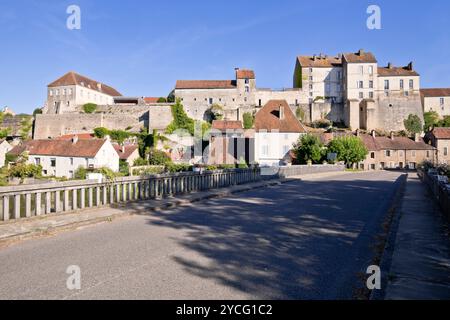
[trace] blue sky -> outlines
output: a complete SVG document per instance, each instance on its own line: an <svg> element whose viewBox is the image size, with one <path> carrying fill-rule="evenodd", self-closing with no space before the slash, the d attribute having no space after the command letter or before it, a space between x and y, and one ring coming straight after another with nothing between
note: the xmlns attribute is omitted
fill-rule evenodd
<svg viewBox="0 0 450 320"><path fill-rule="evenodd" d="M38 0L0 0L0 89L0 107L8 105L18 112L31 112L34 108L42 106L46 97L46 85L68 71L72 70L112 86L127 96L166 96L174 86L176 79L230 79L234 77L234 67L251 68L256 71L258 87L282 88L292 86L292 75L296 56L302 54L350 52L363 48L376 54L380 64L405 65L412 60L422 77L422 87L450 87L450 1L436 0L426 2L399 0L394 1L334 0L309 1L257 0L176 0L155 1L143 0L113 1L99 0ZM382 11L382 30L370 30L366 28L367 8L371 4L379 5ZM75 3L81 8L82 30L66 29L67 7Z"/></svg>

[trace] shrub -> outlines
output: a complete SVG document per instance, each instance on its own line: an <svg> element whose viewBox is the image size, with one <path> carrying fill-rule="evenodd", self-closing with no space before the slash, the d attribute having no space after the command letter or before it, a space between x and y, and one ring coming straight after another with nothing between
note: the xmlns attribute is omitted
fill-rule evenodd
<svg viewBox="0 0 450 320"><path fill-rule="evenodd" d="M439 114L435 111L431 111L429 112L425 112L424 115L424 131L428 131L430 127L431 128L432 128L439 123Z"/></svg>
<svg viewBox="0 0 450 320"><path fill-rule="evenodd" d="M218 170L217 166L213 165L208 165L206 168L206 170L211 171L213 171Z"/></svg>
<svg viewBox="0 0 450 320"><path fill-rule="evenodd" d="M251 129L253 127L254 121L254 117L251 113L247 112L243 114L243 123L244 129Z"/></svg>
<svg viewBox="0 0 450 320"><path fill-rule="evenodd" d="M332 126L332 122L326 119L319 119L321 120L317 120L312 123L313 128L322 128L326 129Z"/></svg>
<svg viewBox="0 0 450 320"><path fill-rule="evenodd" d="M133 174L134 176L147 175L161 174L162 173L165 171L165 167L163 166L149 166L149 167L137 169L133 169Z"/></svg>
<svg viewBox="0 0 450 320"><path fill-rule="evenodd" d="M97 109L97 105L93 103L88 103L84 105L83 106L83 111L88 114L90 114L94 113Z"/></svg>
<svg viewBox="0 0 450 320"><path fill-rule="evenodd" d="M160 97L157 101L157 103L166 103L167 101L167 99L163 97Z"/></svg>
<svg viewBox="0 0 450 320"><path fill-rule="evenodd" d="M109 132L111 139L119 143L120 144L124 144L122 143L132 135L128 132L123 130L111 130Z"/></svg>
<svg viewBox="0 0 450 320"><path fill-rule="evenodd" d="M150 150L149 153L149 164L152 165L167 165L171 163L172 162L170 158L167 154L162 151L158 150Z"/></svg>
<svg viewBox="0 0 450 320"><path fill-rule="evenodd" d="M404 124L405 128L410 134L414 134L421 133L423 128L422 123L418 115L410 114L406 120L404 120Z"/></svg>
<svg viewBox="0 0 450 320"><path fill-rule="evenodd" d="M105 138L108 134L109 136L109 130L107 128L101 127L99 127L94 129L94 133L95 137L100 138L100 139Z"/></svg>
<svg viewBox="0 0 450 320"><path fill-rule="evenodd" d="M230 169L234 169L236 166L233 164L221 164L217 166L219 169L223 170Z"/></svg>
<svg viewBox="0 0 450 320"><path fill-rule="evenodd" d="M96 173L100 173L101 174L108 180L112 180L121 175L107 167L103 167L96 170L95 171Z"/></svg>
<svg viewBox="0 0 450 320"><path fill-rule="evenodd" d="M9 177L16 177L21 179L21 181L26 178L38 178L42 176L42 167L39 165L30 164L24 163L23 162L15 165L10 168L8 174Z"/></svg>
<svg viewBox="0 0 450 320"><path fill-rule="evenodd" d="M432 162L427 160L424 161L418 165L418 168L426 172L428 172L428 170L434 168L434 166Z"/></svg>
<svg viewBox="0 0 450 320"><path fill-rule="evenodd" d="M329 143L328 150L329 152L337 154L337 161L344 161L348 165L352 165L362 161L367 157L368 151L361 139L355 136L346 136L342 137L336 138Z"/></svg>
<svg viewBox="0 0 450 320"><path fill-rule="evenodd" d="M130 171L128 162L125 160L120 160L119 163L119 173L123 176L128 176Z"/></svg>
<svg viewBox="0 0 450 320"><path fill-rule="evenodd" d="M142 158L137 158L134 162L133 166L134 165L135 166L145 166L149 164L147 160Z"/></svg>
<svg viewBox="0 0 450 320"><path fill-rule="evenodd" d="M317 164L320 163L323 158L325 153L324 147L322 143L318 137L310 134L308 134L299 138L297 142L294 146L294 151L298 160L302 164L306 164L310 161Z"/></svg>
<svg viewBox="0 0 450 320"><path fill-rule="evenodd" d="M248 167L248 166L244 158L242 157L241 156L238 166L239 169L247 169Z"/></svg>
<svg viewBox="0 0 450 320"><path fill-rule="evenodd" d="M87 169L83 167L79 167L74 173L74 179L79 180L85 180L87 177Z"/></svg>
<svg viewBox="0 0 450 320"><path fill-rule="evenodd" d="M166 171L171 172L169 173L182 172L192 171L193 166L188 164L179 164L169 163L171 164L166 165Z"/></svg>
<svg viewBox="0 0 450 320"><path fill-rule="evenodd" d="M37 115L38 114L42 114L43 113L41 108L36 108L33 112L33 116Z"/></svg>

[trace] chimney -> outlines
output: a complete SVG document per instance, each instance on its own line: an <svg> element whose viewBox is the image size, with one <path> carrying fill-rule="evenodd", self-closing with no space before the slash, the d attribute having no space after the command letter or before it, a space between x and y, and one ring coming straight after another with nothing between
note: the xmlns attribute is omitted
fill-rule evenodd
<svg viewBox="0 0 450 320"><path fill-rule="evenodd" d="M363 53L364 55L364 50L362 49L361 48L358 52L358 54L360 57Z"/></svg>
<svg viewBox="0 0 450 320"><path fill-rule="evenodd" d="M388 69L392 69L392 64L390 61L388 64Z"/></svg>
<svg viewBox="0 0 450 320"><path fill-rule="evenodd" d="M283 120L284 118L284 107L280 105L279 110L279 114L280 120Z"/></svg>
<svg viewBox="0 0 450 320"><path fill-rule="evenodd" d="M72 143L75 144L77 143L79 139L78 135L74 135L72 138Z"/></svg>
<svg viewBox="0 0 450 320"><path fill-rule="evenodd" d="M393 140L394 140L395 136L394 137L394 133L392 130L390 133L390 139Z"/></svg>
<svg viewBox="0 0 450 320"><path fill-rule="evenodd" d="M407 67L407 70L413 71L413 62L410 62Z"/></svg>
<svg viewBox="0 0 450 320"><path fill-rule="evenodd" d="M374 139L376 136L376 131L374 130L372 130L371 134Z"/></svg>

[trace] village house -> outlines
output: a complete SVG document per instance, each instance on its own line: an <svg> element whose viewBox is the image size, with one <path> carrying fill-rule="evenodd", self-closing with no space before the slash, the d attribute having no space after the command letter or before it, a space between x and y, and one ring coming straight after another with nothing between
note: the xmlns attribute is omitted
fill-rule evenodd
<svg viewBox="0 0 450 320"><path fill-rule="evenodd" d="M109 139L96 139L86 140L80 139L76 136L71 140L31 140L26 142L13 148L9 153L16 156L20 156L25 152L28 156L28 163L42 166L42 172L44 176L49 176L73 178L76 170L81 167L89 169L97 169L105 167L110 169L116 172L119 171L119 156Z"/></svg>
<svg viewBox="0 0 450 320"><path fill-rule="evenodd" d="M420 90L424 112L429 112L433 111L437 113L441 118L445 116L450 116L450 88L429 88Z"/></svg>
<svg viewBox="0 0 450 320"><path fill-rule="evenodd" d="M416 169L419 164L425 161L436 162L436 148L425 143L422 139L417 136L415 140L411 139L407 137L395 136L392 133L389 137L383 136L377 136L374 130L371 134L357 134L365 145L369 152L365 160L359 164L359 169L364 170L402 169Z"/></svg>
<svg viewBox="0 0 450 320"><path fill-rule="evenodd" d="M121 145L117 144L113 144L113 146L119 156L120 161L125 161L129 166L133 166L134 165L134 161L140 157L139 150L138 146L133 144L128 144Z"/></svg>
<svg viewBox="0 0 450 320"><path fill-rule="evenodd" d="M263 166L275 166L284 165L290 158L290 152L293 148L293 145L297 142L301 135L304 135L308 132L295 116L288 104L285 100L271 100L261 109L256 113L254 125L255 162Z"/></svg>
<svg viewBox="0 0 450 320"><path fill-rule="evenodd" d="M4 139L0 139L0 167L7 165L6 160L6 155L13 147Z"/></svg>
<svg viewBox="0 0 450 320"><path fill-rule="evenodd" d="M424 140L432 146L437 149L437 153L436 164L450 164L450 128L444 128L436 127L429 132L425 135Z"/></svg>
<svg viewBox="0 0 450 320"><path fill-rule="evenodd" d="M242 122L234 120L215 120L212 124L210 134L209 153L207 163L215 165L224 164L234 164L238 163L241 157L248 163L253 162L253 157L251 157L252 151L249 147L249 139L245 140L245 135Z"/></svg>

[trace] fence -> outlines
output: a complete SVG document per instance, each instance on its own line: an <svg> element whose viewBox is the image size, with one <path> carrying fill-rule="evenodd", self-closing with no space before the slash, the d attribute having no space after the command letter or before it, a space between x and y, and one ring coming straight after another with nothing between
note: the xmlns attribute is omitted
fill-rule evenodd
<svg viewBox="0 0 450 320"><path fill-rule="evenodd" d="M134 200L155 199L186 193L224 187L258 181L264 178L260 173L260 169L235 169L229 170L206 172L201 174L192 172L149 176L143 177L124 177L105 182L89 181L79 181L59 182L37 185L17 186L0 188L0 221L7 221L11 219L26 218L54 213L61 213L116 204Z"/></svg>
<svg viewBox="0 0 450 320"><path fill-rule="evenodd" d="M62 213L117 204L132 201L150 199L159 199L180 194L226 187L253 182L297 176L312 173L336 171L343 171L346 167L338 165L318 165L316 166L295 166L278 168L272 171L262 168L221 170L217 171L206 171L201 173L190 172L134 177L124 177L105 182L91 181L78 181L58 182L35 185L25 185L5 187L0 188L0 221L15 220L54 213Z"/></svg>
<svg viewBox="0 0 450 320"><path fill-rule="evenodd" d="M450 220L450 186L445 180L447 179L440 179L441 176L436 175L432 175L422 170L418 169L418 175L421 180L429 187L440 206L445 216Z"/></svg>

